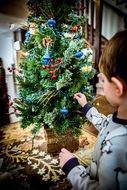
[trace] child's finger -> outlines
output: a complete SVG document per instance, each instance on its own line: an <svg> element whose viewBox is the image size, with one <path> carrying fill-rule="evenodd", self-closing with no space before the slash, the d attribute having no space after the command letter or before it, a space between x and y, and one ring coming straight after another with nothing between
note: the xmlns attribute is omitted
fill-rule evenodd
<svg viewBox="0 0 127 190"><path fill-rule="evenodd" d="M75 95L74 93L74 98L77 99L81 97L81 93L76 93Z"/></svg>

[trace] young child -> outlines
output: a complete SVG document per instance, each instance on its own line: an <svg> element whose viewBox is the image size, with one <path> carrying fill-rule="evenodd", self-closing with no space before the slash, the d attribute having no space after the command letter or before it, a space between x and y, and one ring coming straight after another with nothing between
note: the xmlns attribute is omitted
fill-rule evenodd
<svg viewBox="0 0 127 190"><path fill-rule="evenodd" d="M115 106L117 111L113 114L108 115L107 117L100 113L93 107L88 103L86 97L81 93L77 93L73 96L83 108L83 112L87 119L92 122L99 132L99 134L96 143L95 149L93 153L93 157L91 163L87 168L83 167L73 155L67 149L63 148L62 149L59 155L60 165L63 170L67 175L68 180L72 183L73 189L78 190L91 190L95 189L104 190L127 190L127 30L116 33L111 39L108 43L100 59L99 65L99 69L102 74L103 80L103 87L105 96L111 105Z"/></svg>

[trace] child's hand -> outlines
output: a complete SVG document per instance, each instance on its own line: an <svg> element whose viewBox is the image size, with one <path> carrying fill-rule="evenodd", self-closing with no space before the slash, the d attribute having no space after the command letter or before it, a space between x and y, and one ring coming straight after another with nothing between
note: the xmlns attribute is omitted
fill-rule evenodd
<svg viewBox="0 0 127 190"><path fill-rule="evenodd" d="M67 161L74 157L73 154L66 149L64 148L62 148L60 153L59 153L60 167L63 168L63 167L66 163Z"/></svg>
<svg viewBox="0 0 127 190"><path fill-rule="evenodd" d="M79 93L74 94L74 97L83 108L87 103L87 100L85 95L79 92Z"/></svg>

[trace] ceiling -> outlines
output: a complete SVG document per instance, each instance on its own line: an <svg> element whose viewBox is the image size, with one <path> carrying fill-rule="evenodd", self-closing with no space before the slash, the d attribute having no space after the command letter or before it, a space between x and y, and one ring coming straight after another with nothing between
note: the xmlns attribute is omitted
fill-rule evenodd
<svg viewBox="0 0 127 190"><path fill-rule="evenodd" d="M15 30L20 27L26 24L28 13L27 7L26 4L27 0L0 0L0 34L4 34L10 32L10 28L12 25L12 31Z"/></svg>

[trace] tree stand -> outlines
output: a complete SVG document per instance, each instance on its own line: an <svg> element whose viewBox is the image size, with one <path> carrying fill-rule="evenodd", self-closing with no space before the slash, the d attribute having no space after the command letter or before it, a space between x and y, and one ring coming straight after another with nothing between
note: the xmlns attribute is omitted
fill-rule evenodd
<svg viewBox="0 0 127 190"><path fill-rule="evenodd" d="M79 145L79 140L78 136L77 138L72 135L70 131L67 130L65 134L60 135L56 135L53 131L54 130L50 128L46 128L45 131L46 140L47 144L47 152L52 154L55 155L59 154L61 150L61 148L65 148L72 152L76 151L77 149L78 151Z"/></svg>

